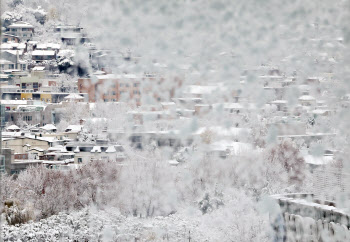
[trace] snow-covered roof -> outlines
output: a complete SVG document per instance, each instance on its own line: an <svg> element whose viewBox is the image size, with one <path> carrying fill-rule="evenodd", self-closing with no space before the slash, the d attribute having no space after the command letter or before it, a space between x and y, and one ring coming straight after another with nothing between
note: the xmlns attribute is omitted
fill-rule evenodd
<svg viewBox="0 0 350 242"><path fill-rule="evenodd" d="M57 55L57 56L61 57L59 56L68 56L66 57L74 56L75 53L74 50L68 49L62 49L64 50L60 50Z"/></svg>
<svg viewBox="0 0 350 242"><path fill-rule="evenodd" d="M4 59L0 59L0 64L8 65L9 64L15 64L12 62Z"/></svg>
<svg viewBox="0 0 350 242"><path fill-rule="evenodd" d="M83 28L75 25L58 25L56 26L55 27L55 28L60 29L81 29Z"/></svg>
<svg viewBox="0 0 350 242"><path fill-rule="evenodd" d="M25 43L21 43L7 42L8 43L3 43L0 45L0 49L25 49L26 47Z"/></svg>
<svg viewBox="0 0 350 242"><path fill-rule="evenodd" d="M36 137L37 141L38 140L44 141L52 143L59 140L56 139L56 137ZM27 137L30 138L34 138L32 135L31 137Z"/></svg>
<svg viewBox="0 0 350 242"><path fill-rule="evenodd" d="M142 76L139 76L135 74L119 74L121 75L113 74L107 74L103 75L97 75L96 78L99 79L133 79L141 77Z"/></svg>
<svg viewBox="0 0 350 242"><path fill-rule="evenodd" d="M322 115L326 114L331 110L321 109L316 109L312 111L313 114L317 114Z"/></svg>
<svg viewBox="0 0 350 242"><path fill-rule="evenodd" d="M76 99L77 100L79 100L83 99L85 98L80 95L76 93L72 93L67 96L63 98L65 99L70 100Z"/></svg>
<svg viewBox="0 0 350 242"><path fill-rule="evenodd" d="M76 39L81 37L81 33L76 33L66 32L62 32L61 35L62 38L71 39Z"/></svg>
<svg viewBox="0 0 350 242"><path fill-rule="evenodd" d="M69 125L65 130L65 132L80 132L82 130L83 126L81 125Z"/></svg>
<svg viewBox="0 0 350 242"><path fill-rule="evenodd" d="M41 152L45 151L44 150L44 149L38 147L34 147L34 148L29 149L31 150L35 150Z"/></svg>
<svg viewBox="0 0 350 242"><path fill-rule="evenodd" d="M194 134L196 135L200 135L206 132L207 131L213 132L215 134L219 136L237 136L243 134L247 134L251 131L249 129L245 128L239 128L233 127L227 128L219 126L213 126L211 127L202 127L197 130Z"/></svg>
<svg viewBox="0 0 350 242"><path fill-rule="evenodd" d="M272 101L271 104L286 104L289 102L286 100L274 100L276 101Z"/></svg>
<svg viewBox="0 0 350 242"><path fill-rule="evenodd" d="M50 43L40 43L39 45L38 43L36 49L49 49L47 48L56 49L60 49L61 45L60 47L60 44Z"/></svg>
<svg viewBox="0 0 350 242"><path fill-rule="evenodd" d="M3 27L1 28L3 31L2 35L3 33L3 36L8 36L12 37L19 38L18 36L12 34L6 33L4 33L6 30L7 29Z"/></svg>
<svg viewBox="0 0 350 242"><path fill-rule="evenodd" d="M55 51L51 50L36 50L32 52L32 56L53 56L55 55Z"/></svg>
<svg viewBox="0 0 350 242"><path fill-rule="evenodd" d="M236 142L224 140L223 140L212 143L209 148L213 151L228 151L232 154L234 155L238 155L243 153L252 151L252 145L248 143Z"/></svg>
<svg viewBox="0 0 350 242"><path fill-rule="evenodd" d="M20 130L20 128L16 125L11 125L7 127L6 130Z"/></svg>
<svg viewBox="0 0 350 242"><path fill-rule="evenodd" d="M16 50L8 49L6 50L1 50L1 53L8 53L12 55L17 56L17 52L19 56L20 54L20 56L23 55L24 51L23 49Z"/></svg>
<svg viewBox="0 0 350 242"><path fill-rule="evenodd" d="M7 27L10 28L33 28L33 25L30 24L26 22L22 21L18 21L18 22L12 24Z"/></svg>
<svg viewBox="0 0 350 242"><path fill-rule="evenodd" d="M299 100L304 101L312 101L316 99L312 96L308 95L304 95L300 97L299 96Z"/></svg>
<svg viewBox="0 0 350 242"><path fill-rule="evenodd" d="M57 128L52 124L47 124L44 126L40 128L46 130L48 131L49 130L57 130Z"/></svg>
<svg viewBox="0 0 350 242"><path fill-rule="evenodd" d="M113 146L109 146L106 151L106 153L115 153L116 151L115 147Z"/></svg>
<svg viewBox="0 0 350 242"><path fill-rule="evenodd" d="M63 152L67 152L66 148L64 146L60 145L56 145L56 146L51 147L46 150L51 151L56 151Z"/></svg>
<svg viewBox="0 0 350 242"><path fill-rule="evenodd" d="M43 71L45 68L45 66L36 66L31 70L36 71Z"/></svg>
<svg viewBox="0 0 350 242"><path fill-rule="evenodd" d="M99 146L94 146L92 150L91 149L91 153L97 153L95 152L101 153L101 147Z"/></svg>
<svg viewBox="0 0 350 242"><path fill-rule="evenodd" d="M5 74L0 74L0 78L2 79L6 79L9 78L9 75ZM2 87L4 87L3 85Z"/></svg>
<svg viewBox="0 0 350 242"><path fill-rule="evenodd" d="M307 164L318 165L325 165L333 162L333 156L318 156L306 155L305 157L304 155L304 159Z"/></svg>
<svg viewBox="0 0 350 242"><path fill-rule="evenodd" d="M185 88L184 93L197 94L210 94L217 89L218 89L218 86L206 86L194 85L190 85Z"/></svg>
<svg viewBox="0 0 350 242"><path fill-rule="evenodd" d="M176 160L170 160L167 162L171 165L174 165L175 166L179 164L180 163Z"/></svg>
<svg viewBox="0 0 350 242"><path fill-rule="evenodd" d="M94 71L93 75L105 75L106 73L106 72L99 70L95 72Z"/></svg>
<svg viewBox="0 0 350 242"><path fill-rule="evenodd" d="M3 105L25 105L27 104L27 100L0 100L0 103Z"/></svg>
<svg viewBox="0 0 350 242"><path fill-rule="evenodd" d="M169 106L176 105L176 103L174 102L161 102L161 105L165 106Z"/></svg>
<svg viewBox="0 0 350 242"><path fill-rule="evenodd" d="M243 109L244 107L242 104L238 103L216 103L218 104L213 104L213 107L216 108L222 105L223 108L226 109Z"/></svg>

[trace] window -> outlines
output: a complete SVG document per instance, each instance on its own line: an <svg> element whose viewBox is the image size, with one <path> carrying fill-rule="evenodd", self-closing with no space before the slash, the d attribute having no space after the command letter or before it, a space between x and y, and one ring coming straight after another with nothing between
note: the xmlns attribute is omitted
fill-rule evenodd
<svg viewBox="0 0 350 242"><path fill-rule="evenodd" d="M133 91L134 94L140 94L140 92L138 91Z"/></svg>
<svg viewBox="0 0 350 242"><path fill-rule="evenodd" d="M116 95L116 92L114 91L112 91L112 95Z"/></svg>
<svg viewBox="0 0 350 242"><path fill-rule="evenodd" d="M120 83L119 86L122 87L123 87L123 83Z"/></svg>
<svg viewBox="0 0 350 242"><path fill-rule="evenodd" d="M5 173L5 156L2 156L1 154L0 159L0 173Z"/></svg>
<svg viewBox="0 0 350 242"><path fill-rule="evenodd" d="M134 87L138 87L139 84L138 83L134 83Z"/></svg>
<svg viewBox="0 0 350 242"><path fill-rule="evenodd" d="M79 164L82 163L82 158L78 158L78 162Z"/></svg>

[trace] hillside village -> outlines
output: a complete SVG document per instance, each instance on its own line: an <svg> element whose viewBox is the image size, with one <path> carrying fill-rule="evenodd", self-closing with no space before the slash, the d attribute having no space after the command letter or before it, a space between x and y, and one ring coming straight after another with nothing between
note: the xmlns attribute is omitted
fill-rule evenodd
<svg viewBox="0 0 350 242"><path fill-rule="evenodd" d="M234 89L224 84L206 82L183 86L183 79L191 71L186 69L173 78L176 84L170 91L168 99L163 98L153 91L152 86L165 80L166 66L158 62L153 65L162 67L156 73L112 73L106 62L110 57L107 50L98 50L82 27L69 25L65 26L56 26L53 30L57 36L57 42L49 43L32 40L35 36L35 28L29 23L20 21L9 24L3 31L1 47L1 100L3 116L3 131L2 136L6 162L2 169L12 174L17 173L29 165L44 165L58 169L79 165L98 159L122 160L125 155L119 139L123 137L129 140L127 144L140 149L151 140L155 141L156 146L171 146L175 152L184 148L190 148L196 138L211 134L216 137L202 140L210 144L210 153L215 153L223 158L230 155L237 155L241 149L260 149L262 145L248 137L253 135L252 127L245 121L247 117L258 110L256 118L276 128L277 139L292 139L305 141L307 148L311 143L336 135L335 131L329 130L325 132L314 127L328 119L338 111L349 106L349 93L342 96L324 95L330 93L330 88L339 82L329 73L316 73L316 77L311 76L303 78L296 75L289 76L277 66L267 65L247 67ZM173 124L191 121L194 116L200 120L213 110L220 110L225 117L232 117L231 122L221 126L204 124L191 134L183 141L176 135L181 131ZM115 107L123 112L133 124L132 129L127 131L124 123L109 124L103 117L95 117L94 111L98 107ZM81 44L85 45L89 53L89 62L94 73L90 73L74 64L76 46ZM311 167L323 165L334 162L332 158L338 148L330 145L323 157L314 157L306 152L304 158ZM267 99L257 104L253 93L244 92L252 75L256 76L259 88L266 92ZM64 113L70 106L69 112L75 112L74 107L84 111L79 119L67 120L65 128L61 122L65 117ZM131 56L119 58L121 65L131 65L139 60ZM297 91L296 103L291 108L287 96L290 90ZM98 131L89 129L86 124L94 121L103 128ZM156 95L154 104L144 104L141 100L151 95ZM223 92L228 96L223 100L212 100L211 96ZM154 127L143 126L143 119L153 119ZM342 39L334 39L325 44L342 45ZM324 62L331 62L335 59L324 58ZM174 91L175 87L181 91L177 96ZM83 135L89 136L89 141L84 141Z"/></svg>
<svg viewBox="0 0 350 242"><path fill-rule="evenodd" d="M342 131L346 126L346 112L350 107L350 94L337 72L346 61L342 53L347 51L347 43L340 30L326 24L307 23L309 31L302 37L283 35L279 37L292 46L301 40L304 49L294 49L295 55L286 55L282 51L271 58L262 59L259 65L243 62L243 57L227 51L216 53L205 75L187 60L192 57L185 56L176 68L161 58L149 58L132 49L115 50L104 47L96 33L89 32L89 28L69 21L58 21L43 32L40 26L49 14L39 7L34 11L35 21L25 21L10 12L5 12L2 16L0 55L1 152L0 172L16 178L25 171L34 167L63 172L77 171L90 164L115 163L122 167L129 166L131 159L148 160L142 155L149 154L162 160L167 169L188 169L188 164L199 155L217 162L251 161L256 157L267 157L265 163L278 161L286 169L290 183L284 191L290 195L279 195L273 187L273 178L256 189L248 190L253 194L267 194L277 201L282 209L287 231L295 231L287 222L311 218L347 226L347 233L350 225L344 206L335 206L336 191L350 194L348 183L349 173L343 168L347 167L348 149L347 145L348 135ZM241 65L235 76L221 76L219 63L232 58ZM317 207L315 214L309 215L295 211L292 205ZM318 216L325 211L332 211L336 219ZM311 194L313 205L308 204L309 195L299 194L304 188ZM314 182L311 187L301 186L305 180ZM302 67L306 62L315 68L310 71ZM295 59L301 56L306 59L300 62ZM322 200L328 201L318 208Z"/></svg>

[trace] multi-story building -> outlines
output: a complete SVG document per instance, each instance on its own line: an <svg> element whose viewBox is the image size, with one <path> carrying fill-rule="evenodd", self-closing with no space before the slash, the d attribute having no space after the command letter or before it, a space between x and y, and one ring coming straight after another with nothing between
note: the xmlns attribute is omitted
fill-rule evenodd
<svg viewBox="0 0 350 242"><path fill-rule="evenodd" d="M146 77L139 77L135 75L129 74L120 75L108 74L103 75L97 75L92 78L84 78L78 79L78 89L80 93L88 93L89 97L89 102L96 102L101 100L105 102L115 102L120 101L133 100L138 105L140 105L140 99L141 95L140 88L140 82Z"/></svg>
<svg viewBox="0 0 350 242"><path fill-rule="evenodd" d="M69 25L65 25L67 26L57 26L55 27L55 31L60 38L61 38L62 42L66 44L67 45L75 45L81 43L89 42L89 39L84 32L82 27L75 26Z"/></svg>
<svg viewBox="0 0 350 242"><path fill-rule="evenodd" d="M19 37L21 41L24 41L31 40L33 36L34 32L34 27L30 24L26 22L20 21L17 22L12 24L7 27L8 31L7 34L14 35Z"/></svg>
<svg viewBox="0 0 350 242"><path fill-rule="evenodd" d="M23 89L17 88L16 92L12 91L2 91L2 94L1 99L6 100L38 100L48 103L58 103L64 101L66 101L65 97L66 97L71 94L70 93L66 93L42 92L34 92L34 89ZM87 101L88 98L87 93L80 93L81 96L84 97L84 101Z"/></svg>
<svg viewBox="0 0 350 242"><path fill-rule="evenodd" d="M3 33L1 37L1 42L4 43L11 42L18 43L20 40L17 36L5 33Z"/></svg>

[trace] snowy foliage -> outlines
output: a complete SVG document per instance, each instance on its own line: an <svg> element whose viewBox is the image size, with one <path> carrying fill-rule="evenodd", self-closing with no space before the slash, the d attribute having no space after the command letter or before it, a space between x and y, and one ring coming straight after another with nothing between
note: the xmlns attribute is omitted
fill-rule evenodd
<svg viewBox="0 0 350 242"><path fill-rule="evenodd" d="M2 176L1 201L11 201L13 206L1 205L9 223L24 222L31 218L36 222L15 226L5 225L2 235L9 240L89 240L250 241L264 241L271 239L266 214L261 214L259 205L265 196L279 193L310 192L314 181L304 158L308 153L317 157L323 156L328 149L335 150L333 166L349 172L350 104L346 97L350 92L349 70L350 18L348 1L300 1L257 0L239 1L221 0L151 1L79 0L7 0L2 2L1 14L5 27L18 20L29 21L35 28L35 39L60 42L53 32L53 27L61 24L82 26L93 40L93 44L79 45L59 52L57 62L42 62L65 74L57 87L60 91L74 91L77 69L85 70L79 73L97 83L90 61L95 47L99 50L108 50L107 66L113 74L131 74L154 73L158 77L142 80L141 107L136 108L131 101L123 105L119 103L64 103L64 108L54 110L60 118L59 130L84 120L86 125L78 140L88 142L107 131L117 131L126 135L118 141L123 144L128 158L122 163L96 161L71 171L55 171L42 168L31 168L19 174L17 178ZM132 149L127 135L143 131L159 132L176 128L176 138L184 143L192 138L192 144L175 147L158 147L156 140L146 141L143 150ZM179 102L170 119L146 118L138 123L129 115L135 112L141 113L146 109L159 108L159 102ZM199 99L189 104L179 98ZM237 134L228 134L232 129L247 131ZM349 201L339 200L348 209ZM273 203L267 203L268 210L274 209ZM223 132L214 127L224 127ZM205 131L195 136L204 127Z"/></svg>

